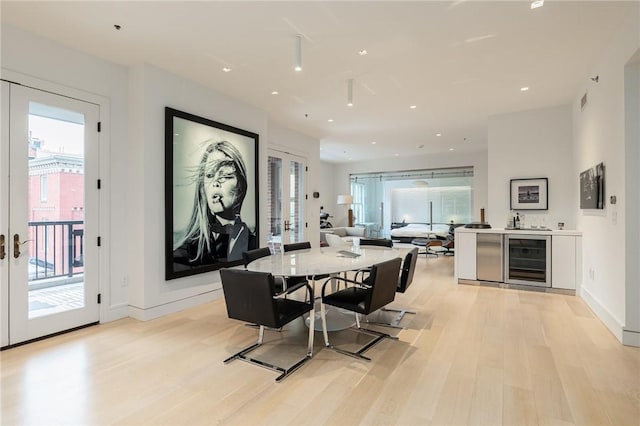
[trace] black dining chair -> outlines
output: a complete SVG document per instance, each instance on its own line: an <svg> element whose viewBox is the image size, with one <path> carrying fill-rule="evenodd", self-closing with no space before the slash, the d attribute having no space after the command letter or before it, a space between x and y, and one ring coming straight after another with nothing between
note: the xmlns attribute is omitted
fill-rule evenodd
<svg viewBox="0 0 640 426"><path fill-rule="evenodd" d="M283 277L274 277L275 286L277 295L285 292L289 293L295 291L309 282L303 277L293 277L289 278ZM245 269L252 262L258 259L266 257L271 255L271 251L268 247L264 247L246 251L242 253Z"/></svg>
<svg viewBox="0 0 640 426"><path fill-rule="evenodd" d="M283 250L285 253L288 252L298 250L306 249L310 249L311 245L309 241L306 241L302 242L284 244L283 246Z"/></svg>
<svg viewBox="0 0 640 426"><path fill-rule="evenodd" d="M366 284L343 277L333 277L324 283L321 294L322 301L321 308L321 316L323 324L323 333L326 346L340 353L360 359L370 361L370 359L362 354L383 339L388 338L398 340L395 336L361 327L358 314L367 315L393 302L395 296L400 268L402 261L399 257L373 265L369 274L370 283ZM334 347L329 342L326 324L326 310L325 305L329 305L344 309L355 313L357 331L359 331L376 337L355 352L348 351ZM354 285L350 287L332 293L326 294L327 286L333 280L344 281Z"/></svg>
<svg viewBox="0 0 640 426"><path fill-rule="evenodd" d="M388 248L393 247L393 241L390 239L371 239L361 238L359 241L360 246L373 246L390 247Z"/></svg>
<svg viewBox="0 0 640 426"><path fill-rule="evenodd" d="M275 380L279 382L299 368L312 358L313 352L314 323L315 315L313 290L309 284L304 285L307 290L308 302L305 302L276 296L274 278L272 274L235 269L223 268L220 272L227 311L229 318L260 325L257 343L245 348L224 360L225 364L237 359L282 373ZM307 313L310 313L310 319L307 351L306 356L291 366L286 368L246 356L248 353L260 347L263 343L265 328L278 329Z"/></svg>
<svg viewBox="0 0 640 426"><path fill-rule="evenodd" d="M418 255L418 248L414 248L407 253L402 264L396 290L397 293L405 293L411 284L414 276ZM394 320L390 323L378 322L369 322L367 323L402 329L403 327L399 325L405 314L416 314L416 311L411 311L406 308L391 308L383 307L380 311L397 312L398 314ZM367 277L363 280L365 284L369 282L371 278Z"/></svg>
<svg viewBox="0 0 640 426"><path fill-rule="evenodd" d="M393 246L393 241L390 239L386 239L382 238L378 239L372 239L362 238L358 241L360 246L374 246L392 248ZM356 275L354 279L358 280L358 274L370 273L370 268L363 268L356 271L355 272Z"/></svg>

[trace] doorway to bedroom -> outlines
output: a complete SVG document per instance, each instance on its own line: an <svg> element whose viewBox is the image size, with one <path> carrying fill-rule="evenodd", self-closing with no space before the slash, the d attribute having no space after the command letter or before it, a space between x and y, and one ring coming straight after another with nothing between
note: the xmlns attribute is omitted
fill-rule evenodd
<svg viewBox="0 0 640 426"><path fill-rule="evenodd" d="M350 187L354 202L353 209L356 223L367 227L367 236L392 238L392 230L401 228L411 224L418 225L435 233L439 230L446 234L452 224L459 225L471 222L473 215L473 186L474 178L473 167L460 167L403 171L350 174Z"/></svg>

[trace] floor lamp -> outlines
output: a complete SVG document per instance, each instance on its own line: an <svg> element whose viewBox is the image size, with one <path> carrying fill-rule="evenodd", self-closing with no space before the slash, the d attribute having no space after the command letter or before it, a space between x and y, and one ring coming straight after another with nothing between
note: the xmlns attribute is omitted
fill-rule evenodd
<svg viewBox="0 0 640 426"><path fill-rule="evenodd" d="M353 209L352 211L351 206L353 203L353 197L350 195L338 195L337 200L337 204L340 205L349 205L348 214L348 226L351 227L353 226L354 218L353 213Z"/></svg>

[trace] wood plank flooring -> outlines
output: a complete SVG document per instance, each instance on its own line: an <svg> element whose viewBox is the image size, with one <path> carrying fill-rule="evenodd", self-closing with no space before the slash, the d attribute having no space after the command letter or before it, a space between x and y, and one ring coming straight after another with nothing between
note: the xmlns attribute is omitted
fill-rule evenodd
<svg viewBox="0 0 640 426"><path fill-rule="evenodd" d="M405 315L399 341L385 340L366 353L374 360L368 364L322 348L322 334L317 331L314 358L279 385L274 382L277 373L239 361L224 365L221 360L256 340L257 331L227 318L223 299L153 321L120 320L1 352L1 425L94 425L103 424L126 425L308 425L625 425L640 425L640 349L622 346L578 297L545 293L454 284L453 257L419 258L413 285L393 303L415 309L418 315ZM306 327L298 320L280 332L266 332L267 345L256 354L266 360L292 363L306 351ZM330 334L331 342L348 347L367 340L349 330Z"/></svg>

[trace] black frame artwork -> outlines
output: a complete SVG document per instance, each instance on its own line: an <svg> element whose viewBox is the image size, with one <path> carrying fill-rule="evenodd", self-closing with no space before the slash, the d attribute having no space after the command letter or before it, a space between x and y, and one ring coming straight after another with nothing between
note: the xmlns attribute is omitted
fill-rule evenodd
<svg viewBox="0 0 640 426"><path fill-rule="evenodd" d="M580 173L580 209L604 209L605 177L605 172L604 163L602 162Z"/></svg>
<svg viewBox="0 0 640 426"><path fill-rule="evenodd" d="M242 264L242 252L256 248L259 234L259 209L258 134L171 108L165 107L165 279L169 280Z"/></svg>
<svg viewBox="0 0 640 426"><path fill-rule="evenodd" d="M530 179L510 179L510 210L548 210L548 178L534 178Z"/></svg>

